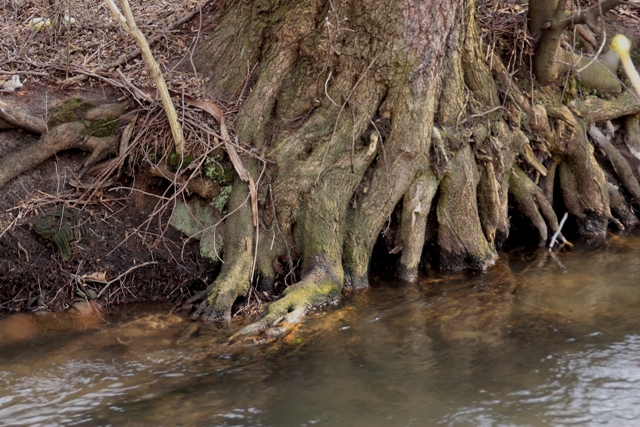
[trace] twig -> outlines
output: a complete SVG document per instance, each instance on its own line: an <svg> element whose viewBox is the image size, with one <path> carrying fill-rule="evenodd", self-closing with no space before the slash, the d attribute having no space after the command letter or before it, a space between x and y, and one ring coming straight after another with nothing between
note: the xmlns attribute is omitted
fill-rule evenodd
<svg viewBox="0 0 640 427"><path fill-rule="evenodd" d="M49 73L32 71L6 71L0 70L0 75L30 75L44 77L49 77L50 75Z"/></svg>
<svg viewBox="0 0 640 427"><path fill-rule="evenodd" d="M133 92L134 96L138 99L143 99L149 102L153 101L152 97L147 94L131 83L122 72L120 69L116 69L116 72L123 82L125 86Z"/></svg>
<svg viewBox="0 0 640 427"><path fill-rule="evenodd" d="M120 279L136 269L150 265L154 265L159 263L155 261L150 261L152 262L146 262L142 264L134 266L130 268L126 271L115 278L107 282L103 289L100 291L95 299L98 299L102 294L111 284L116 282L120 280Z"/></svg>
<svg viewBox="0 0 640 427"><path fill-rule="evenodd" d="M564 224L568 217L568 212L565 212L559 224L558 228L554 234L553 235L549 244L549 251L552 251L551 250L555 244L557 239L561 232L561 230Z"/></svg>

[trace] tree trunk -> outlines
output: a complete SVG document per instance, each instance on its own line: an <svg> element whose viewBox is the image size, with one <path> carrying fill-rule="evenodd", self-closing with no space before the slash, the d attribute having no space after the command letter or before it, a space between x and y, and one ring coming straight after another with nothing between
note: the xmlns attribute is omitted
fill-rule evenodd
<svg viewBox="0 0 640 427"><path fill-rule="evenodd" d="M225 265L221 275L200 298L204 299L194 316L228 320L234 299L248 293L247 257L254 252L258 288L271 289L277 273L273 266L278 259L286 259L288 268L294 266L293 257L300 257L301 275L279 300L269 306L261 319L240 333L256 332L282 321L295 322L311 306L336 300L343 288L366 288L372 249L398 205L403 212L395 250L403 251L397 275L415 281L425 237L434 239L426 226L429 210L437 212L437 243L441 268L489 268L496 260L496 248L509 236L508 195L512 191L516 203L537 228L543 243L559 225L549 197L554 181L547 181L548 193L541 191L527 175L548 174L540 161L552 154L557 163L566 207L578 219L583 236L603 236L610 213L607 184L585 139L585 125L566 109L530 104L518 87L513 87L499 58L487 65L477 26L474 1L348 0L341 2L299 2L231 0L218 18L214 33L197 48L194 63L208 77L211 97L246 97L236 121L237 136L250 150L261 150L270 162L259 183L263 196L259 229L238 239L225 239ZM537 32L545 33L547 20L565 18L564 4L553 1L556 13L539 13L531 23ZM250 226L248 202L226 221L231 230ZM233 191L239 201L247 196L246 184L235 180ZM557 31L542 43L554 44ZM515 166L519 157L527 167ZM257 168L253 168L254 180L259 178ZM234 277L229 271L244 271Z"/></svg>

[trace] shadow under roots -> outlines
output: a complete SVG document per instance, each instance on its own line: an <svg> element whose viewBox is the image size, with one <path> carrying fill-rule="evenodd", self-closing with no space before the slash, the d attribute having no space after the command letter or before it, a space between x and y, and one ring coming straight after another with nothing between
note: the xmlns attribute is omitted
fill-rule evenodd
<svg viewBox="0 0 640 427"><path fill-rule="evenodd" d="M400 281L396 276L396 271L400 261L401 256L400 253L396 254L389 253L391 249L385 241L385 237L379 236L373 249L370 264L370 275L378 277L386 283L394 283ZM370 284L378 282L370 280Z"/></svg>

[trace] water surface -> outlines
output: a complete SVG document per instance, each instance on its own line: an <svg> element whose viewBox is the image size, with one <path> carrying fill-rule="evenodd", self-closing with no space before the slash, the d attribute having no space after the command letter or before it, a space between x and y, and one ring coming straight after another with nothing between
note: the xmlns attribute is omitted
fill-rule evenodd
<svg viewBox="0 0 640 427"><path fill-rule="evenodd" d="M6 316L0 319L0 426L144 426L371 426L640 426L640 240L636 236L613 241L608 248L596 251L579 250L551 259L540 255L520 258L503 255L498 266L485 274L427 275L414 284L404 284L373 277L371 291L347 298L340 307L315 311L287 339L226 345L231 331L190 322L169 312L169 307L154 305L120 307L102 323L71 315Z"/></svg>

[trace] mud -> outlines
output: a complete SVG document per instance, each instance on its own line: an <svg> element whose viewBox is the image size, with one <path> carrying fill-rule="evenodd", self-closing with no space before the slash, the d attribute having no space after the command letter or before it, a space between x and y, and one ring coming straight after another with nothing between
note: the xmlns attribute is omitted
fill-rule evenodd
<svg viewBox="0 0 640 427"><path fill-rule="evenodd" d="M74 186L77 181L75 174L88 154L78 151L62 152L12 181L0 191L0 311L63 311L82 301L96 299L103 305L141 301L179 301L204 288L212 273L212 266L200 258L197 242L185 242L184 236L168 224L165 216L144 224L160 196L167 188L159 179L138 175L135 180L126 174L113 190L101 189L90 198ZM113 102L120 94L102 90L61 92L44 88L36 92L28 91L2 96L35 114L44 116L65 97L78 96L95 103ZM54 243L39 236L32 229L34 218L51 212L62 209L73 212L74 239L71 243L72 257L63 261ZM0 157L34 143L38 136L18 129L0 129Z"/></svg>

